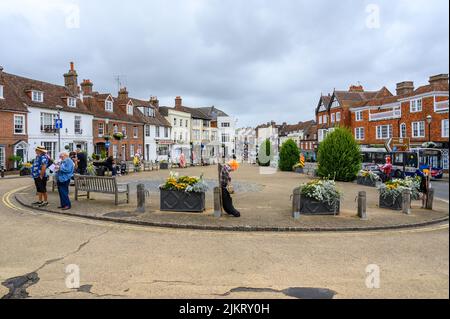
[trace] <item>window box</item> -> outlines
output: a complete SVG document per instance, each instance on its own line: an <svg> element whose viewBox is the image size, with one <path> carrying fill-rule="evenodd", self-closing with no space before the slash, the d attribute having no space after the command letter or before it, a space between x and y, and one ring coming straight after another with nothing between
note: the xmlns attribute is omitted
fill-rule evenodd
<svg viewBox="0 0 450 319"><path fill-rule="evenodd" d="M372 187L376 187L377 181L375 180L373 180L368 177L357 176L357 184Z"/></svg>
<svg viewBox="0 0 450 319"><path fill-rule="evenodd" d="M164 190L160 189L160 210L163 211L189 212L201 212L205 211L205 192L198 193L194 192L179 191L173 190Z"/></svg>
<svg viewBox="0 0 450 319"><path fill-rule="evenodd" d="M385 208L395 210L402 210L402 195L400 194L387 194L383 196L380 193L379 198L379 207L381 208Z"/></svg>

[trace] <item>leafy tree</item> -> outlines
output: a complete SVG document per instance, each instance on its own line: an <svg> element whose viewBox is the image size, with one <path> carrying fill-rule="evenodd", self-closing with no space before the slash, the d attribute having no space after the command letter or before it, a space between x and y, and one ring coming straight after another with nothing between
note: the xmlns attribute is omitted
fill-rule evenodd
<svg viewBox="0 0 450 319"><path fill-rule="evenodd" d="M320 143L318 153L318 175L322 177L333 178L338 181L351 181L355 179L361 167L362 162L362 158L359 145L354 138L350 130L343 128L336 128L333 132L329 133L324 140Z"/></svg>
<svg viewBox="0 0 450 319"><path fill-rule="evenodd" d="M273 159L273 150L272 145L269 139L266 139L260 146L259 148L257 161L259 166L270 166L271 159L272 161Z"/></svg>
<svg viewBox="0 0 450 319"><path fill-rule="evenodd" d="M295 142L291 139L288 139L287 141L282 144L280 151L279 165L279 169L282 171L292 171L292 167L297 163L299 162L299 160L300 152L298 147Z"/></svg>

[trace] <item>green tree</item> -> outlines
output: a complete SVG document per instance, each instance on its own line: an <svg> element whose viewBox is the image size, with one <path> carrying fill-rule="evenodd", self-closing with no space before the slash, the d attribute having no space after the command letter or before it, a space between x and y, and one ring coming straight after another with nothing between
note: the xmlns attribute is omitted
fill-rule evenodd
<svg viewBox="0 0 450 319"><path fill-rule="evenodd" d="M299 162L299 160L300 152L298 146L296 144L292 139L288 139L287 141L283 143L280 150L279 163L279 169L282 171L292 171L292 167L297 163Z"/></svg>
<svg viewBox="0 0 450 319"><path fill-rule="evenodd" d="M324 140L320 143L318 153L318 175L322 177L333 178L338 181L351 181L355 179L360 168L361 170L362 158L360 151L360 147L354 138L350 130L343 128L336 128L333 132L329 133Z"/></svg>
<svg viewBox="0 0 450 319"><path fill-rule="evenodd" d="M259 166L270 166L271 159L272 161L273 159L273 150L272 145L269 139L266 139L260 146L259 148L257 161Z"/></svg>

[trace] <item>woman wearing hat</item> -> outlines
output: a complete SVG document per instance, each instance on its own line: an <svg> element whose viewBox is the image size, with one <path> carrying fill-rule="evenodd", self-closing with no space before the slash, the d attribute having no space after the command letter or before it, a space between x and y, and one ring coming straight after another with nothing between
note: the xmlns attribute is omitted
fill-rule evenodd
<svg viewBox="0 0 450 319"><path fill-rule="evenodd" d="M31 204L41 207L47 206L48 204L47 189L46 189L48 178L46 170L49 165L49 158L47 154L47 150L43 146L39 146L35 149L36 155L31 171L32 178L33 178L35 183L38 199L39 200Z"/></svg>

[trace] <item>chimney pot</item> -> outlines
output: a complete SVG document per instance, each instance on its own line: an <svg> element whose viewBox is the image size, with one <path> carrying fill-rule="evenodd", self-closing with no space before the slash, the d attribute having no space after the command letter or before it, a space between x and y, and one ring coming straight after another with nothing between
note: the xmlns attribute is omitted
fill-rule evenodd
<svg viewBox="0 0 450 319"><path fill-rule="evenodd" d="M93 90L93 83L88 79L84 79L82 83L80 84L81 88L81 90L84 96L88 96L92 95Z"/></svg>
<svg viewBox="0 0 450 319"><path fill-rule="evenodd" d="M362 85L351 85L349 89L349 92L364 92L364 89Z"/></svg>
<svg viewBox="0 0 450 319"><path fill-rule="evenodd" d="M178 95L175 99L175 109L181 109L182 107L182 98L179 96Z"/></svg>
<svg viewBox="0 0 450 319"><path fill-rule="evenodd" d="M70 68L69 72L64 74L64 79L65 87L73 94L79 94L78 77L77 72L75 71L73 62L70 62Z"/></svg>

